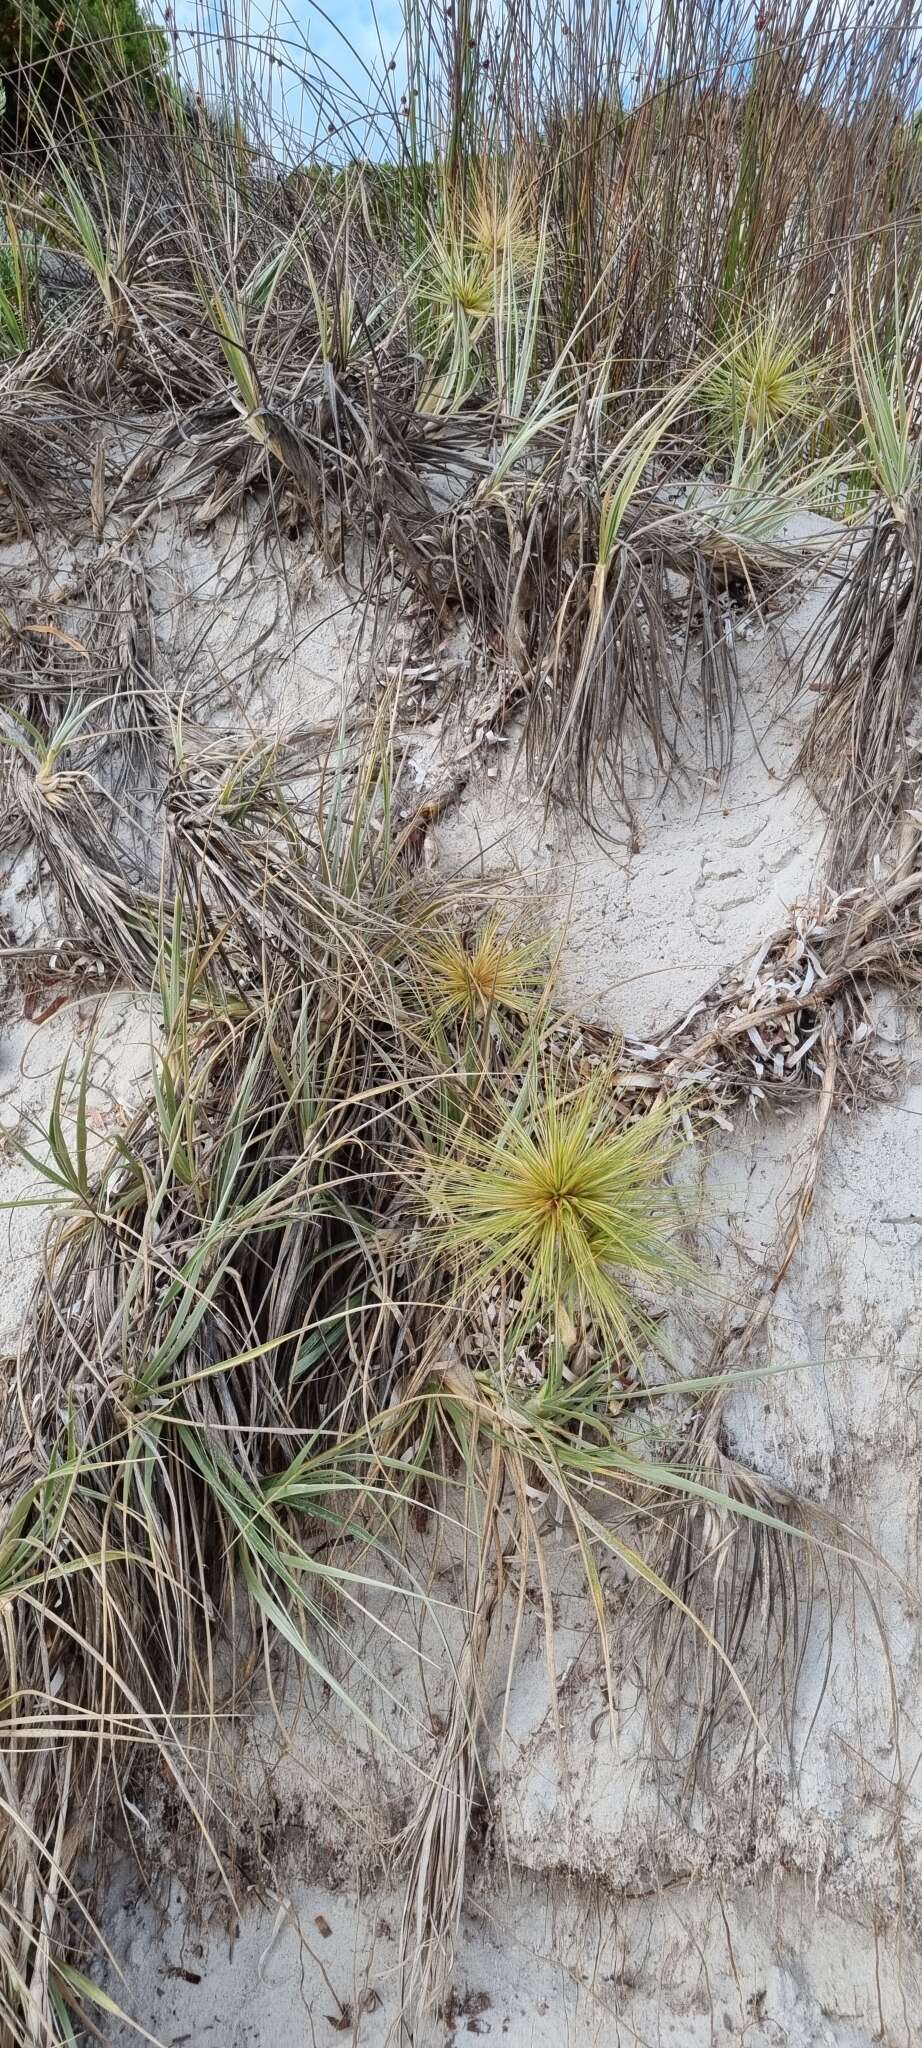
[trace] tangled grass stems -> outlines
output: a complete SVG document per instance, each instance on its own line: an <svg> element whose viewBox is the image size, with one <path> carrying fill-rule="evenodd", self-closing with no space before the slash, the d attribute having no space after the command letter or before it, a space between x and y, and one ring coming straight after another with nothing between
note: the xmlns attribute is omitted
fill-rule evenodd
<svg viewBox="0 0 922 2048"><path fill-rule="evenodd" d="M146 885L149 880L129 851L118 801L87 769L70 764L86 738L86 724L98 706L76 703L57 718L45 733L20 714L8 715L4 721L11 758L8 779L14 821L18 818L49 868L61 902L80 935L133 985L149 985L157 954L159 899Z"/></svg>
<svg viewBox="0 0 922 2048"><path fill-rule="evenodd" d="M59 390L55 375L58 347L56 337L9 364L0 360L0 541L11 542L27 539L38 544L43 533L70 531L81 514L85 522L89 514L89 491L82 459L85 451L86 411L69 393Z"/></svg>
<svg viewBox="0 0 922 2048"><path fill-rule="evenodd" d="M375 1283L386 1285L360 1190L377 1186L369 1156L387 1100L400 1099L386 1055L381 1081L345 1023L293 978L287 990L271 984L228 1007L213 1001L214 956L204 962L177 913L162 977L165 1031L150 1101L96 1175L87 1168L86 1065L79 1084L73 1149L62 1126L63 1077L52 1108L47 1175L62 1211L5 1419L5 1542L8 1561L4 1753L14 1770L8 1863L7 1942L41 2015L40 2038L54 2035L54 2000L62 1979L44 1938L33 1948L32 1913L50 1911L49 1873L61 1827L79 1838L78 1813L118 1781L127 1749L126 1714L158 1750L209 1838L206 1768L195 1759L214 1744L219 1657L233 1671L261 1623L344 1696L341 1682L313 1645L341 1633L324 1608L334 1583L348 1606L363 1605L385 1535L361 1524L381 1487L362 1448L335 1419L362 1358L361 1328L377 1332L377 1366L386 1369L388 1317L381 1318ZM22 1743L38 1774L27 1802L13 1765ZM354 840L343 834L338 872L354 896ZM94 1718L96 1744L68 1739L69 1719ZM338 1542L366 1560L358 1570L325 1558ZM299 1535L312 1506L323 1541L315 1551ZM356 970L348 941L340 971ZM387 1578L405 1576L395 1552Z"/></svg>
<svg viewBox="0 0 922 2048"><path fill-rule="evenodd" d="M908 306L896 305L891 334L885 341L876 327L854 315L851 341L867 466L876 494L802 655L802 674L820 696L797 762L830 814L829 858L833 879L842 883L861 876L879 845L887 843L896 815L912 806L917 778L912 731L922 647L922 600L920 596L920 548L922 544L922 476L919 449L918 293Z"/></svg>
<svg viewBox="0 0 922 2048"><path fill-rule="evenodd" d="M725 771L737 698L734 610L759 599L769 550L739 530L709 535L677 518L673 492L712 472L719 490L743 448L753 467L777 467L777 509L809 506L823 479L802 463L802 438L852 454L867 366L850 395L825 390L848 337L842 249L860 235L862 321L900 319L902 277L886 256L888 221L912 219L919 171L909 140L918 54L908 24L876 6L873 27L797 21L754 28L741 7L718 22L689 3L657 35L637 11L585 24L558 2L495 23L480 2L470 12L491 53L490 90L452 30L420 14L408 23L407 56L427 99L390 138L395 161L273 165L270 139L248 133L254 113L238 57L225 75L218 49L194 46L231 96L223 114L186 108L177 89L139 108L126 81L109 125L77 101L80 148L70 152L40 110L32 133L47 158L48 186L15 161L8 178L12 249L45 239L48 256L76 268L72 318L45 321L9 385L56 375L66 415L75 387L141 406L150 419L146 472L209 524L231 513L251 520L253 543L306 524L329 560L342 563L357 538L367 588L399 569L427 612L430 637L463 618L479 665L500 665L510 678L507 703L524 708L526 755L536 783L600 821L598 788L630 813L624 753L640 733L664 776L682 766L689 682L704 703L708 770ZM888 172L858 189L853 168L877 142ZM12 480L17 525L28 515L28 480ZM783 82L783 105L803 103L799 127L774 102ZM680 203L675 181L682 162L693 167Z"/></svg>
<svg viewBox="0 0 922 2048"><path fill-rule="evenodd" d="M38 2041L60 2038L60 2011L93 2004L81 1957L88 1944L67 1885L93 1814L102 1828L147 1756L157 1755L219 1865L221 1814L214 1795L225 1736L263 1668L285 1653L372 1724L377 1678L353 1639L385 1588L430 1611L400 1534L409 1507L431 1511L461 1473L477 1567L445 1753L402 1845L409 1864L407 1998L436 1996L463 1893L464 1842L477 1782L478 1688L510 1557L522 1589L530 1563L548 1584L534 1510L536 1485L569 1522L604 1647L607 1642L598 1558L614 1555L666 1599L685 1601L645 1556L642 1504L670 1492L767 1519L663 1456L669 1437L654 1421L658 1391L626 1408L650 1326L624 1274L670 1283L663 1173L673 1112L625 1114L606 1072L578 1095L539 1018L508 1009L505 1030L472 1033L466 1008L428 1028L418 1000L445 905L421 890L399 852L387 759L330 768L318 829L284 799L271 755L217 756L187 762L183 787L212 789L199 834L183 831L172 920L160 920L161 1031L149 1099L97 1168L87 1128L88 1058L78 1078L69 1137L63 1077L52 1109L44 1174L58 1212L4 1415L3 1841L7 2022L27 2010ZM267 845L253 836L257 817L285 822L272 857L272 898L286 943L278 950L258 912ZM458 1133L438 1194L420 1164L435 1127ZM518 1383L511 1342L526 1305L534 1360L532 1382ZM512 1100L482 1162L477 1143L511 1088ZM493 1328L488 1310L498 1284L508 1328ZM507 1180L532 1199L509 1213ZM446 1187L461 1230L443 1228ZM459 1289L458 1258L476 1255Z"/></svg>

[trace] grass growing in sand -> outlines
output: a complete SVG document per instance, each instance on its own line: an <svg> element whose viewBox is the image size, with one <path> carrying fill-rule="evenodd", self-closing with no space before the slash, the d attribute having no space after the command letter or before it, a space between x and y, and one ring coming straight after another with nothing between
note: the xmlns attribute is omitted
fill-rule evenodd
<svg viewBox="0 0 922 2048"><path fill-rule="evenodd" d="M282 1646L349 1700L349 1622L384 1584L425 1602L398 1537L401 1517L467 1472L467 1486L485 1494L480 1592L471 1619L471 1683L503 1578L541 1556L534 1487L549 1489L570 1523L605 1641L597 1556L614 1552L667 1600L680 1597L645 1556L637 1531L665 1489L702 1495L733 1516L732 1498L688 1469L657 1417L663 1386L644 1377L649 1311L632 1300L634 1275L663 1286L686 1261L670 1250L678 1222L665 1184L675 1112L619 1098L616 1071L582 1057L547 1008L492 1024L457 1005L434 1034L418 999L432 969L433 930L464 913L423 886L390 840L392 800L386 758L336 773L320 803L321 835L267 762L208 759L185 768L196 789L197 841L188 832L182 789L168 802L167 839L177 885L160 938L159 1035L149 1099L98 1170L89 1167L85 1061L73 1096L74 1138L64 1126L69 1080L60 1077L40 1170L58 1215L6 1407L5 1686L10 1783L4 1806L7 2022L53 2028L61 1999L80 2013L94 1994L69 1976L68 1869L61 1861L76 1816L154 1751L210 1839L206 1759L227 1697L254 1681L253 1646ZM57 1940L39 1948L21 1902L54 1898L63 1916ZM436 1898L416 1948L449 1952ZM498 1513L518 1526L516 1567L496 1532ZM475 1724L466 1704L457 1737L466 1754ZM454 1132L448 1153L433 1165L432 1136ZM783 1513L763 1507L767 1527L784 1527Z"/></svg>
<svg viewBox="0 0 922 2048"><path fill-rule="evenodd" d="M911 815L917 644L921 26L909 10L715 9L705 0L664 11L466 4L428 13L411 0L395 65L357 88L331 68L299 88L299 137L258 53L202 37L202 93L186 90L179 51L98 101L76 63L55 108L17 77L18 134L0 169L0 538L71 565L39 618L2 602L3 791L15 831L41 856L66 952L154 1000L150 1095L96 1165L87 1120L88 1065L58 1082L45 1147L29 1146L54 1229L5 1401L0 1536L0 2014L10 2042L74 2041L113 2010L83 1968L92 1933L76 1875L88 1830L155 1757L223 1869L210 1776L223 1720L287 1655L372 1721L350 1623L375 1620L380 1589L432 1608L405 1531L434 1532L447 1499L476 1557L441 1757L401 1842L407 2010L443 1996L461 1903L483 1664L501 1601L537 1584L552 1638L544 1508L569 1532L609 1668L602 1568L614 1556L635 1576L650 1697L663 1727L677 1670L703 1755L734 1691L757 1726L821 1548L795 1504L730 1459L718 1427L720 1402L743 1357L684 1375L661 1330L694 1268L669 1176L699 1117L726 1116L740 1026L737 1012L644 1076L556 1009L546 941L507 922L481 889L439 888L425 870L426 807L401 771L392 688L367 743L233 738L185 678L155 683L142 540L159 504L290 564L308 549L347 576L383 665L423 673L453 634L467 649L455 691L487 690L546 797L597 816L601 792L630 812L624 750L641 736L666 776L686 769L697 717L718 779L731 753L739 690L734 630L746 614L778 619L829 541L790 529L818 506L854 515L847 558L803 662L820 693L804 765L833 814L837 860L853 879ZM896 895L886 945L865 900L833 985L837 1004L886 957L913 971L910 903ZM794 1018L809 1050L814 977L759 1024ZM752 1656L746 1627L758 1596L763 1641Z"/></svg>

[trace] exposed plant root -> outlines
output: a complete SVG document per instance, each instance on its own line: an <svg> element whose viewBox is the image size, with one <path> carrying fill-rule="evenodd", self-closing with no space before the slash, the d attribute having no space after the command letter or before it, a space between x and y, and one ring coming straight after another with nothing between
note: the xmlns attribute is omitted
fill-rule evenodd
<svg viewBox="0 0 922 2048"><path fill-rule="evenodd" d="M875 984L909 992L922 983L922 870L914 869L878 886L824 893L817 902L796 908L789 921L761 944L755 956L727 971L683 1016L648 1042L627 1039L624 1050L625 1086L693 1090L701 1113L722 1124L731 1105L744 1099L754 1111L762 1102L785 1101L822 1088L830 1049L834 1048L838 1076L851 1093L865 1072L886 1080L887 1057L875 1045L869 998Z"/></svg>
<svg viewBox="0 0 922 2048"><path fill-rule="evenodd" d="M771 1517L771 1523L716 1506L712 1499L661 1502L662 1542L655 1559L657 1571L683 1604L678 1610L660 1601L644 1604L644 1624L649 1633L649 1688L653 1726L664 1753L674 1759L681 1730L687 1797L701 1783L711 1787L717 1731L725 1732L720 1751L722 1769L735 1769L748 1750L755 1773L762 1741L760 1722L765 1701L780 1704L790 1747L802 1660L813 1625L818 1574L828 1594L829 1573L821 1544L791 1542L776 1524L824 1534L827 1524L786 1489L742 1466L727 1444L724 1420L725 1403L751 1348L767 1324L779 1290L799 1248L813 1198L823 1143L835 1105L837 1050L832 1015L827 1010L821 1026L821 1078L815 1131L776 1266L741 1328L722 1334L715 1344L708 1370L727 1378L706 1395L684 1442L687 1470L706 1489ZM737 1713L741 1689L751 1711L743 1716L741 1741L728 1743L728 1719ZM696 1615L700 1628L688 1631L686 1610Z"/></svg>
<svg viewBox="0 0 922 2048"><path fill-rule="evenodd" d="M440 2011L450 1986L455 1944L464 1898L466 1860L473 1810L480 1778L476 1739L483 1708L484 1673L493 1621L502 1593L502 1560L496 1521L497 1497L502 1484L502 1457L494 1448L482 1506L477 1511L481 1524L475 1586L463 1646L453 1674L446 1729L429 1772L430 1779L413 1819L396 1846L407 1873L400 1934L401 2006L405 2022Z"/></svg>
<svg viewBox="0 0 922 2048"><path fill-rule="evenodd" d="M922 662L922 501L918 493L897 509L884 501L876 507L868 528L858 534L801 660L804 680L820 694L796 766L813 789L830 819L827 856L831 880L840 884L858 880L887 841L918 772L920 734L918 729L919 673Z"/></svg>
<svg viewBox="0 0 922 2048"><path fill-rule="evenodd" d="M824 1545L829 1525L781 1486L743 1466L726 1444L721 1394L704 1406L677 1449L691 1485L702 1487L702 1499L662 1500L658 1507L659 1541L650 1545L650 1563L675 1596L675 1602L644 1599L640 1612L644 1641L645 1683L656 1744L662 1756L683 1767L682 1797L689 1800L702 1785L715 1796L750 1756L753 1778L765 1745L767 1720L779 1718L791 1760L801 1669L809 1641L816 1650L816 1589L830 1593L831 1581ZM828 1609L825 1618L827 1657L826 1682L831 1637Z"/></svg>
<svg viewBox="0 0 922 2048"><path fill-rule="evenodd" d="M769 1284L760 1296L742 1328L719 1343L712 1361L712 1369L730 1372L744 1362L748 1351L767 1323L777 1293L802 1242L805 1224L812 1204L823 1143L835 1104L838 1057L834 1025L831 1013L827 1011L823 1018L819 1041L822 1076L819 1089L817 1123L807 1163L794 1204L783 1250ZM725 1397L718 1393L714 1398L715 1406Z"/></svg>

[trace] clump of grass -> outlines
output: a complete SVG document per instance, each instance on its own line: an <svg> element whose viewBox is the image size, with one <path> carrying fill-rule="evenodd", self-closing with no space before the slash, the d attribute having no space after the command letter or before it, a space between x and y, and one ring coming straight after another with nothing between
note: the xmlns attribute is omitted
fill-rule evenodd
<svg viewBox="0 0 922 2048"><path fill-rule="evenodd" d="M898 812L915 801L916 780L911 732L922 652L922 456L920 445L919 295L906 306L898 303L890 335L886 339L874 325L854 312L851 342L853 371L862 427L857 465L873 479L874 498L848 548L847 559L802 653L802 677L820 696L797 762L829 814L828 856L835 880L850 880L860 874L889 835Z"/></svg>
<svg viewBox="0 0 922 2048"><path fill-rule="evenodd" d="M581 1326L596 1330L628 1362L638 1366L652 1327L632 1294L631 1283L676 1274L676 1211L665 1173L677 1147L674 1109L668 1105L630 1121L619 1113L611 1076L603 1071L572 1093L550 1068L528 1074L511 1109L493 1101L494 1129L466 1128L449 1160L433 1169L432 1199L443 1220L436 1227L436 1242L456 1254L476 1290L499 1278L519 1302L518 1330L523 1333L543 1321L566 1350Z"/></svg>
<svg viewBox="0 0 922 2048"><path fill-rule="evenodd" d="M525 359L526 377L532 370L533 344L523 351L520 328L534 324L522 310L531 298L540 301L546 251L546 218L535 225L528 193L495 163L483 162L473 168L469 190L458 195L445 181L436 214L427 227L425 245L415 267L411 297L420 345L429 370L421 401L428 412L453 414L474 396L496 399L497 406L521 410L525 395L522 374L510 376L510 355Z"/></svg>
<svg viewBox="0 0 922 2048"><path fill-rule="evenodd" d="M703 387L702 400L717 445L723 452L734 452L742 442L748 458L776 449L792 437L802 440L809 423L819 418L822 407L822 367L811 351L809 330L791 331L784 310L778 309L752 325L741 315L740 330L729 342Z"/></svg>
<svg viewBox="0 0 922 2048"><path fill-rule="evenodd" d="M508 1566L508 1514L514 1515L520 1577L543 1558L533 1499L536 1476L571 1524L605 1648L599 1557L617 1555L669 1601L676 1594L644 1557L644 1504L707 1485L657 1453L656 1391L636 1375L651 1328L635 1286L671 1287L680 1268L667 1172L677 1137L670 1107L626 1114L609 1067L580 1078L555 1041L564 1027L518 1008L536 961L511 954L505 1031L476 1034L476 1058L458 1060L470 1009L497 1002L502 936L490 916L479 926L482 976L434 1035L419 1011L435 929L459 908L422 894L407 871L394 821L390 765L375 745L353 771L337 762L316 810L284 789L278 751L212 747L179 759L168 834L173 910L159 918L159 1039L150 1096L97 1168L89 1155L86 1061L74 1092L75 1138L66 1133L67 1080L56 1091L45 1161L30 1147L59 1213L7 1401L0 1551L6 1621L0 1644L1 1752L11 1771L0 1822L5 2019L53 2042L93 2007L96 1991L80 1965L87 1932L69 1889L85 1816L111 1782L125 1790L144 1756L157 1758L222 1869L216 1805L196 1763L204 1732L213 1754L220 1739L219 1669L229 1669L237 1707L244 1645L286 1653L355 1710L349 1615L371 1615L382 1585L422 1601L402 1548L400 1515L424 1516L464 1474L468 1523L480 1560L445 1752L403 1846L411 1871L406 1938L421 1943L407 1998L436 1995L461 1903L483 1665ZM544 1365L531 1382L515 1377L509 1346L527 1333ZM421 1142L439 1107L444 1137L421 1182ZM500 1322L482 1313L499 1290Z"/></svg>
<svg viewBox="0 0 922 2048"><path fill-rule="evenodd" d="M155 1753L223 1869L194 1757L202 1727L216 1740L215 1664L220 1648L235 1673L246 1637L275 1639L348 1699L334 1652L340 1629L325 1609L334 1583L361 1606L372 1553L386 1576L384 1535L367 1524L380 1488L380 1465L361 1427L363 1327L377 1331L368 1371L387 1384L389 1344L370 1277L383 1275L370 1230L376 1199L393 1202L397 1177L382 1178L372 1155L396 1142L409 1107L391 1015L394 928L375 909L382 779L369 779L365 825L331 807L317 851L290 850L289 882L319 961L264 976L259 922L221 920L220 946L211 931L215 868L230 859L228 836L185 847L172 919L161 922L159 992L163 1023L149 1099L97 1169L89 1161L86 1061L75 1092L73 1140L65 1131L66 1079L61 1073L47 1136L47 1159L30 1152L60 1214L6 1409L0 1557L4 1572L2 1756L12 1771L1 1817L4 2017L13 2031L27 2020L37 2040L68 2039L66 2014L93 2006L93 1985L74 1978L68 1944L85 1945L85 1927L69 1924L69 1863L107 1771L122 1780L134 1761ZM225 764L223 817L246 841L258 795L247 763ZM357 1542L364 1568L338 1563L329 1548ZM315 1512L324 1532L315 1545L307 1534Z"/></svg>
<svg viewBox="0 0 922 2048"><path fill-rule="evenodd" d="M98 289L115 342L120 341L131 320L129 293L133 268L140 256L125 208L117 216L113 214L105 169L98 159L94 193L89 199L79 181L65 161L60 163L58 188L53 198L49 217L56 223L59 240L86 264Z"/></svg>
<svg viewBox="0 0 922 2048"><path fill-rule="evenodd" d="M435 1023L444 1025L463 1020L471 1025L511 1017L521 1024L537 1019L548 983L547 948L544 939L517 936L494 910L470 929L455 925L442 935L423 942L421 954L423 1000Z"/></svg>

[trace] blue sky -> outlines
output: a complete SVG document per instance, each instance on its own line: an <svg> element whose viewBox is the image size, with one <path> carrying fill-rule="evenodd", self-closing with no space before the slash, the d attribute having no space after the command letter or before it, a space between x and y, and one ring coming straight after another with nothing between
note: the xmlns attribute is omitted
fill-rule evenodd
<svg viewBox="0 0 922 2048"><path fill-rule="evenodd" d="M263 95L270 94L274 119L290 131L288 147L296 154L296 134L300 129L305 146L326 139L330 124L336 126L343 153L378 155L389 123L383 109L378 122L378 141L369 133L362 113L374 100L376 80L392 99L395 82L402 78L403 11L399 0L295 0L204 0L149 0L151 13L175 28L178 62L191 83L216 90L216 52L223 74L233 62L233 44L237 38L241 63L258 82ZM393 58L397 70L388 74L387 66Z"/></svg>

